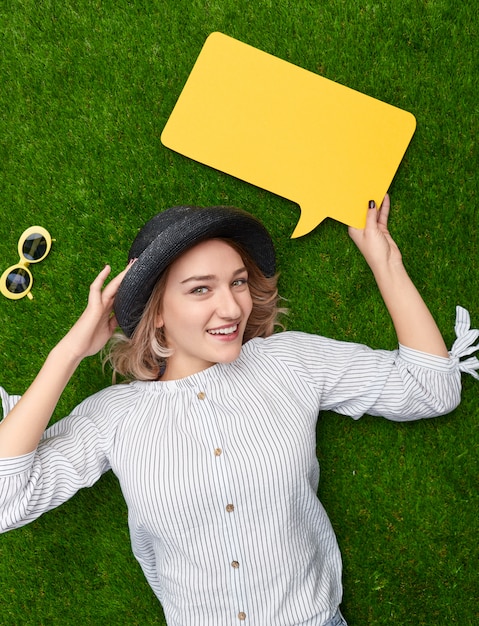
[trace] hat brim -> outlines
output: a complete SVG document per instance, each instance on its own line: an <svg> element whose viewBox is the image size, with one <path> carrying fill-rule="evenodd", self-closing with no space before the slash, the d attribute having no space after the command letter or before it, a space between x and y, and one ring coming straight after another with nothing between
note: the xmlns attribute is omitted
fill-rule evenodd
<svg viewBox="0 0 479 626"><path fill-rule="evenodd" d="M184 252L200 242L212 238L227 238L239 243L251 256L265 276L270 277L275 274L275 255L273 243L267 230L259 220L247 212L231 207L213 207L201 208L188 206L173 207L154 217L141 229L130 250L129 260L136 258L135 263L130 267L121 284L115 299L114 309L119 326L127 336L131 337L141 317L155 285L168 266Z"/></svg>

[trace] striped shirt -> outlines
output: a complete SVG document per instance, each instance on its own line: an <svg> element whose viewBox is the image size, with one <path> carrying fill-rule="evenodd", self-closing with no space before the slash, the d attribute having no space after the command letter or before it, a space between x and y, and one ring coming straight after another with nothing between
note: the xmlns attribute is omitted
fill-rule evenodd
<svg viewBox="0 0 479 626"><path fill-rule="evenodd" d="M433 356L400 346L396 351L373 350L364 346L296 332L282 332L266 339L254 339L245 344L238 359L230 364L218 364L182 380L159 382L137 382L112 386L83 401L69 416L49 427L35 452L20 457L0 460L0 531L21 526L67 500L80 488L92 485L110 468L118 478L127 504L132 548L152 588L162 604L169 626L234 626L244 622L251 626L323 626L335 613L342 599L340 551L328 517L317 496L319 469L316 453L316 423L320 410L332 410L356 419L365 413L400 421L436 416L451 411L459 403L461 390L459 359ZM5 411L18 399L1 391Z"/></svg>

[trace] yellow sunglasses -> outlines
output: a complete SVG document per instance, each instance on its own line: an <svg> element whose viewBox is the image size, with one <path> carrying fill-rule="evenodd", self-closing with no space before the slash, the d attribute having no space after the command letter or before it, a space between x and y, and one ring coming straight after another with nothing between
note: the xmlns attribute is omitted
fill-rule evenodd
<svg viewBox="0 0 479 626"><path fill-rule="evenodd" d="M37 263L45 259L51 249L52 239L47 230L39 226L32 226L23 232L18 243L18 250L20 257L19 262L5 270L0 279L0 292L6 297L10 299L16 300L26 296L30 299L34 299L31 290L33 282L33 277L28 267L32 263Z"/></svg>

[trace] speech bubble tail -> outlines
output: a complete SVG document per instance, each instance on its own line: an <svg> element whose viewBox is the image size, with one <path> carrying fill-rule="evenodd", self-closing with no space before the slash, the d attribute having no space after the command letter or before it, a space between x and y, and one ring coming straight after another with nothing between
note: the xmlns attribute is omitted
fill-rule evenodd
<svg viewBox="0 0 479 626"><path fill-rule="evenodd" d="M309 233L317 227L328 215L326 212L322 214L316 205L313 210L308 209L308 207L301 206L301 214L298 222L291 236L292 239L301 237Z"/></svg>
<svg viewBox="0 0 479 626"><path fill-rule="evenodd" d="M338 208L338 200L331 195L327 200L327 205L329 209L318 207L317 200L311 200L301 205L301 214L298 222L290 238L297 238L306 235L315 229L325 218L329 217L346 225L354 228L361 229L365 227L368 202L367 197L376 198L380 198L384 197L385 192L361 198L358 192L358 198L347 198L344 202L341 197Z"/></svg>

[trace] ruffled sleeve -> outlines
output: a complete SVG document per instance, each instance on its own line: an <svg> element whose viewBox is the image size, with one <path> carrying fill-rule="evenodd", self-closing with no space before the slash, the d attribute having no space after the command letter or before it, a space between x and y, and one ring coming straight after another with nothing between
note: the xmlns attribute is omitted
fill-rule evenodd
<svg viewBox="0 0 479 626"><path fill-rule="evenodd" d="M21 396L17 395L9 395L2 386L0 388L0 398L2 405L3 411L3 415L0 421L6 416L20 399Z"/></svg>
<svg viewBox="0 0 479 626"><path fill-rule="evenodd" d="M479 380L479 375L477 371L479 368L479 361L476 356L464 359L479 350L479 345L475 343L479 336L479 329L470 329L470 315L468 311L460 306L456 306L456 313L455 332L457 337L450 351L450 355L461 372L470 374L475 378Z"/></svg>
<svg viewBox="0 0 479 626"><path fill-rule="evenodd" d="M67 501L81 488L92 486L110 467L110 454L115 441L117 424L134 410L133 393L127 384L107 388L88 398L75 408L69 416L57 421L45 431L37 448L34 452L18 457L0 458L0 533L23 525ZM5 415L11 410L20 397L10 395L0 386L0 397Z"/></svg>

